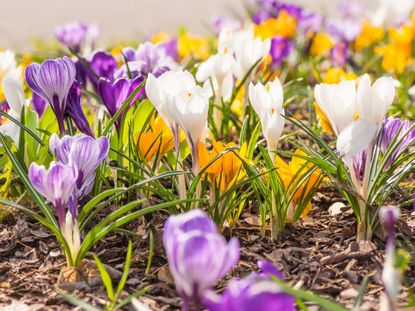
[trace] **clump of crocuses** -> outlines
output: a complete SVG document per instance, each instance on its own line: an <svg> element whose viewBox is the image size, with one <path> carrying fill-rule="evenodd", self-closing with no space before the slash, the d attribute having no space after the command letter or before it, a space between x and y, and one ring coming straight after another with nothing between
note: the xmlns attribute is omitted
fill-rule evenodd
<svg viewBox="0 0 415 311"><path fill-rule="evenodd" d="M32 163L29 169L29 178L34 188L53 206L55 214L58 219L61 232L68 246L70 253L66 255L68 264L74 261L78 254L81 243L80 233L78 225L78 206L81 199L91 192L95 178L95 171L102 162L107 157L109 149L109 142L106 137L102 137L95 139L84 134L78 134L74 136L65 136L61 139L54 133L50 139L50 150L57 160L51 162L47 170L45 166Z"/></svg>
<svg viewBox="0 0 415 311"><path fill-rule="evenodd" d="M172 216L168 219L164 227L163 238L163 242L169 264L170 270L173 276L177 290L183 301L183 310L201 310L203 300L205 293L213 287L227 273L235 266L239 259L240 253L240 247L239 242L236 238L232 238L228 243L218 231L215 223L202 210L196 209L189 212L178 215Z"/></svg>
<svg viewBox="0 0 415 311"><path fill-rule="evenodd" d="M179 294L183 300L183 310L200 310L204 307L213 311L250 311L259 310L263 311L272 310L294 310L294 299L289 295L283 292L280 287L272 278L283 279L282 274L276 267L265 261L259 261L258 265L262 272L254 273L243 279L235 279L231 281L221 296L215 293L212 289L219 280L237 264L240 254L239 241L233 237L228 243L223 236L218 233L215 223L202 210L196 209L189 212L170 217L164 227L163 242L170 268Z"/></svg>

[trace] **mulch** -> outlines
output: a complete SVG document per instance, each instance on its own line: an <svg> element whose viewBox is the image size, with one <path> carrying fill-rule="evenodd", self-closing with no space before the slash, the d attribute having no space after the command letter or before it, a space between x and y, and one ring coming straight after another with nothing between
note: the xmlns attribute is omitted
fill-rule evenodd
<svg viewBox="0 0 415 311"><path fill-rule="evenodd" d="M282 270L287 280L291 285L311 290L315 293L337 301L351 309L357 296L363 279L368 274L369 280L360 310L379 310L379 296L383 289L381 277L384 254L383 234L381 230L377 231L372 242L357 243L355 239L356 222L350 209L345 207L336 215L330 215L329 208L334 202L342 202L341 198L329 188L315 195L313 202L313 209L309 216L295 225L288 225L282 238L276 241L270 240L268 231L266 237L261 237L258 217L245 213L236 229L225 228L224 235L239 237L242 247L240 261L235 269L218 284L218 290L222 290L231 277L242 277L257 269L256 262L262 258L274 263ZM75 310L56 292L60 271L65 265L65 260L53 235L33 220L20 213L15 213L5 218L0 225L0 309L11 310ZM159 212L152 215L151 220L142 218L125 228L138 234L133 238L133 257L128 281L122 296L124 297L146 286L150 286L148 291L138 299L154 310L176 310L180 308L181 302L176 293L163 251L161 240L162 225L167 217L166 213ZM128 238L123 232L110 235L98 244L93 250L104 263L119 271L123 270ZM414 253L414 239L415 221L411 215L412 211L403 209L399 226L398 244ZM106 294L102 283L75 289L73 293L82 299L96 306L104 307ZM145 274L149 252L148 227L152 227L155 234L154 252L150 273ZM412 263L405 275L406 284L410 284L410 290L415 291L415 268ZM409 291L402 287L399 298L401 304L408 303ZM309 302L309 310L321 310Z"/></svg>

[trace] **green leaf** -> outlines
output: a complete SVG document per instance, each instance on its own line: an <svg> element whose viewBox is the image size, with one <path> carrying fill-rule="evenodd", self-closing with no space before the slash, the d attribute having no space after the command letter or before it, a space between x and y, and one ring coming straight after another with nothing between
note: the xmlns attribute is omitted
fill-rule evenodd
<svg viewBox="0 0 415 311"><path fill-rule="evenodd" d="M141 296L146 292L148 291L150 287L148 286L145 287L135 292L124 299L117 305L116 305L115 309L120 309L127 304L131 302L131 300L136 298L137 297Z"/></svg>
<svg viewBox="0 0 415 311"><path fill-rule="evenodd" d="M125 262L123 274L118 285L117 290L115 297L115 301L119 301L118 300L125 285L129 274L131 261L132 255L132 242L133 241L129 240L127 249L127 253Z"/></svg>
<svg viewBox="0 0 415 311"><path fill-rule="evenodd" d="M125 192L127 188L123 187L117 187L119 188L115 188L107 190L98 194L85 204L79 214L78 219L79 224L81 225L91 210L100 202L104 199L114 194L116 194L120 195Z"/></svg>
<svg viewBox="0 0 415 311"><path fill-rule="evenodd" d="M109 300L114 303L115 299L112 282L111 278L109 274L100 260L94 252L93 257L96 263L100 273L101 279L106 289Z"/></svg>

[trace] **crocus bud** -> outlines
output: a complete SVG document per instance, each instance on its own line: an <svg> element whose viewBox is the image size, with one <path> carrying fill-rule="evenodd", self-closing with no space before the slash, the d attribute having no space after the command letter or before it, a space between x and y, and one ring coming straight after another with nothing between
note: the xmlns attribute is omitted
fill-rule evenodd
<svg viewBox="0 0 415 311"><path fill-rule="evenodd" d="M218 233L215 225L211 219L203 212L199 210L193 210L186 213L174 216L170 216L164 227L163 238L163 242L169 264L170 270L174 278L177 290L184 302L183 310L188 310L190 304L200 307L203 297L207 290L212 288L227 272L229 272L239 259L239 241L234 237L228 243L223 236Z"/></svg>
<svg viewBox="0 0 415 311"><path fill-rule="evenodd" d="M131 80L124 78L120 78L114 81L111 81L105 78L100 78L98 84L98 92L110 116L113 117L129 97L140 85L143 81L143 77L139 76ZM121 115L118 118L115 123L118 132L119 131L122 119L125 114L126 110L125 109ZM134 103L140 96L145 90L141 89L130 102L130 105L133 105Z"/></svg>
<svg viewBox="0 0 415 311"><path fill-rule="evenodd" d="M157 111L171 130L173 134L175 143L175 148L177 153L180 143L180 126L179 122L171 112L174 112L175 98L180 94L187 94L192 92L196 86L196 82L192 74L185 70L178 70L176 71L168 71L156 78L153 74L149 74L146 84L145 89L147 96Z"/></svg>
<svg viewBox="0 0 415 311"><path fill-rule="evenodd" d="M173 105L168 106L170 113L183 130L191 150L193 169L196 175L198 169L198 144L202 139L202 137L207 127L208 112L209 104L208 97L202 88L197 86L187 92L183 92L179 94L174 98Z"/></svg>
<svg viewBox="0 0 415 311"><path fill-rule="evenodd" d="M26 68L25 75L26 81L30 88L48 102L52 108L56 116L61 134L65 134L64 123L64 116L66 105L66 100L70 89L74 81L76 72L74 63L67 57L45 60L42 64L33 63Z"/></svg>
<svg viewBox="0 0 415 311"><path fill-rule="evenodd" d="M76 168L72 166L63 164L58 162L52 161L48 170L45 166L32 163L29 168L29 178L34 188L53 205L61 226L65 223L65 211L68 207L70 201L73 199L72 196L76 188L76 182L78 178L78 172Z"/></svg>
<svg viewBox="0 0 415 311"><path fill-rule="evenodd" d="M259 82L255 86L251 83L249 86L249 99L254 109L261 121L263 134L267 142L268 150L272 160L274 161L276 149L285 124L283 102L284 98L282 86L278 78L277 78L272 82L268 82L265 86Z"/></svg>

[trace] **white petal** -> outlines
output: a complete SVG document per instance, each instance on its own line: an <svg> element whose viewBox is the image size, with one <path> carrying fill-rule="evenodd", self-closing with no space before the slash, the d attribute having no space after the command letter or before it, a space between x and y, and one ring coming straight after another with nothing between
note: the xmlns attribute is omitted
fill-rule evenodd
<svg viewBox="0 0 415 311"><path fill-rule="evenodd" d="M352 156L357 154L362 151L366 149L373 140L378 132L377 129L378 129L376 125L363 119L359 119L349 124L339 135L337 139L337 150L341 155Z"/></svg>
<svg viewBox="0 0 415 311"><path fill-rule="evenodd" d="M145 89L147 96L150 101L155 107L157 110L157 108L160 104L160 92L158 88L158 82L156 78L150 73L146 81Z"/></svg>
<svg viewBox="0 0 415 311"><path fill-rule="evenodd" d="M9 105L11 110L15 112L20 113L20 112L26 101L23 91L22 87L19 81L12 78L8 76L6 76L3 81L3 88L6 99Z"/></svg>
<svg viewBox="0 0 415 311"><path fill-rule="evenodd" d="M371 98L371 82L370 78L368 74L365 74L360 80L357 91L357 102L359 114L360 117L366 119L370 120L371 115L373 114L371 108L372 108L371 103L372 99Z"/></svg>

